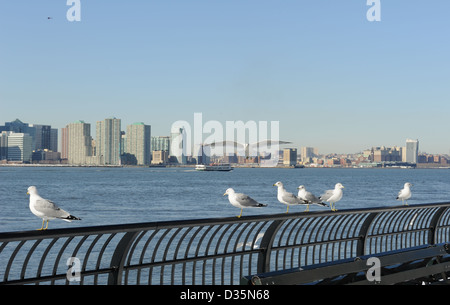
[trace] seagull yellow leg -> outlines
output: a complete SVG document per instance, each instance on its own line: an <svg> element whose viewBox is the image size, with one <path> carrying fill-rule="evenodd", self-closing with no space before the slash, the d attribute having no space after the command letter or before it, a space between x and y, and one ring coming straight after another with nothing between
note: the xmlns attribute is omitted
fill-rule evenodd
<svg viewBox="0 0 450 305"><path fill-rule="evenodd" d="M305 212L309 212L309 204L307 204L307 206L305 210Z"/></svg>
<svg viewBox="0 0 450 305"><path fill-rule="evenodd" d="M42 223L42 227L39 229L36 230L44 230L44 224L45 220L43 219Z"/></svg>
<svg viewBox="0 0 450 305"><path fill-rule="evenodd" d="M289 209L289 205L287 205L287 209L286 214L288 213Z"/></svg>
<svg viewBox="0 0 450 305"><path fill-rule="evenodd" d="M243 211L242 207L241 209L241 212L240 213L237 217L237 218L241 218Z"/></svg>
<svg viewBox="0 0 450 305"><path fill-rule="evenodd" d="M47 230L48 228L48 226L49 220L47 220L46 226L44 230Z"/></svg>
<svg viewBox="0 0 450 305"><path fill-rule="evenodd" d="M337 211L336 206L335 208L335 203L331 203L330 204L331 210L333 211ZM334 206L332 205L334 204Z"/></svg>

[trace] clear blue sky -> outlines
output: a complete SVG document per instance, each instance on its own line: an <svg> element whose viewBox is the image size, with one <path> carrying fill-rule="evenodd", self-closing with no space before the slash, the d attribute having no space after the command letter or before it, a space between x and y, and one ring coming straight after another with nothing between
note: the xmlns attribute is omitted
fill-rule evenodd
<svg viewBox="0 0 450 305"><path fill-rule="evenodd" d="M294 147L307 146L318 147L320 152L352 153L374 146L404 146L406 138L420 139L420 151L432 153L450 153L450 0L413 1L401 0L381 0L381 22L368 22L366 0L121 0L81 0L81 22L68 22L66 0L0 0L0 124L18 118L27 123L48 124L60 128L73 121L82 119L94 126L96 121L113 116L122 119L122 127L137 121L152 125L152 135L168 135L171 124L179 119L193 122L193 112L203 112L203 121L280 121L280 138L294 142Z"/></svg>

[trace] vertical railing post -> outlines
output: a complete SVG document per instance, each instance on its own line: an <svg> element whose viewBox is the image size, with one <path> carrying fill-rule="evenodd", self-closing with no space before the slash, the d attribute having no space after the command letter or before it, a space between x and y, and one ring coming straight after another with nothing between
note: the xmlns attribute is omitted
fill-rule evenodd
<svg viewBox="0 0 450 305"><path fill-rule="evenodd" d="M112 256L110 266L114 270L109 274L108 281L108 285L122 285L122 276L124 267L124 263L129 250L133 242L137 236L139 232L136 232L127 232L122 238L118 244Z"/></svg>
<svg viewBox="0 0 450 305"><path fill-rule="evenodd" d="M286 220L276 220L269 226L264 235L261 241L260 247L263 251L259 253L258 257L257 268L257 273L264 273L270 271L270 262L271 252L273 244L274 239L276 234L282 225Z"/></svg>
<svg viewBox="0 0 450 305"><path fill-rule="evenodd" d="M374 213L370 213L361 226L359 233L359 239L357 243L356 256L361 256L366 254L366 243L369 229L375 218L375 217L380 213L376 212Z"/></svg>
<svg viewBox="0 0 450 305"><path fill-rule="evenodd" d="M447 209L449 207L440 207L435 213L432 218L430 222L430 225L428 239L428 244L433 245L436 243L436 228L443 214Z"/></svg>

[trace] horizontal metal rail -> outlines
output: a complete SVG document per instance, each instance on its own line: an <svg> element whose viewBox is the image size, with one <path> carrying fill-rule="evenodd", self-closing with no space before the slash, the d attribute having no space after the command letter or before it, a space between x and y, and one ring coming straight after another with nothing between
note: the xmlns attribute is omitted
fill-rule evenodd
<svg viewBox="0 0 450 305"><path fill-rule="evenodd" d="M35 231L0 233L0 284L203 284L238 284L244 276L310 266L414 247L450 243L450 202L407 206L310 212L242 217L128 224Z"/></svg>

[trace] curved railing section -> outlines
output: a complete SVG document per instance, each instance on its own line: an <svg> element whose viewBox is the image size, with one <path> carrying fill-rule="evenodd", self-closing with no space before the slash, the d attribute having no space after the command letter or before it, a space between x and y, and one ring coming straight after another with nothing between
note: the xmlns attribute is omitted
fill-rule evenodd
<svg viewBox="0 0 450 305"><path fill-rule="evenodd" d="M191 285L218 284L238 284L243 276L306 266L418 246L450 242L450 202L396 207L325 211L227 218L145 223L20 232L0 233L0 284L187 284Z"/></svg>

